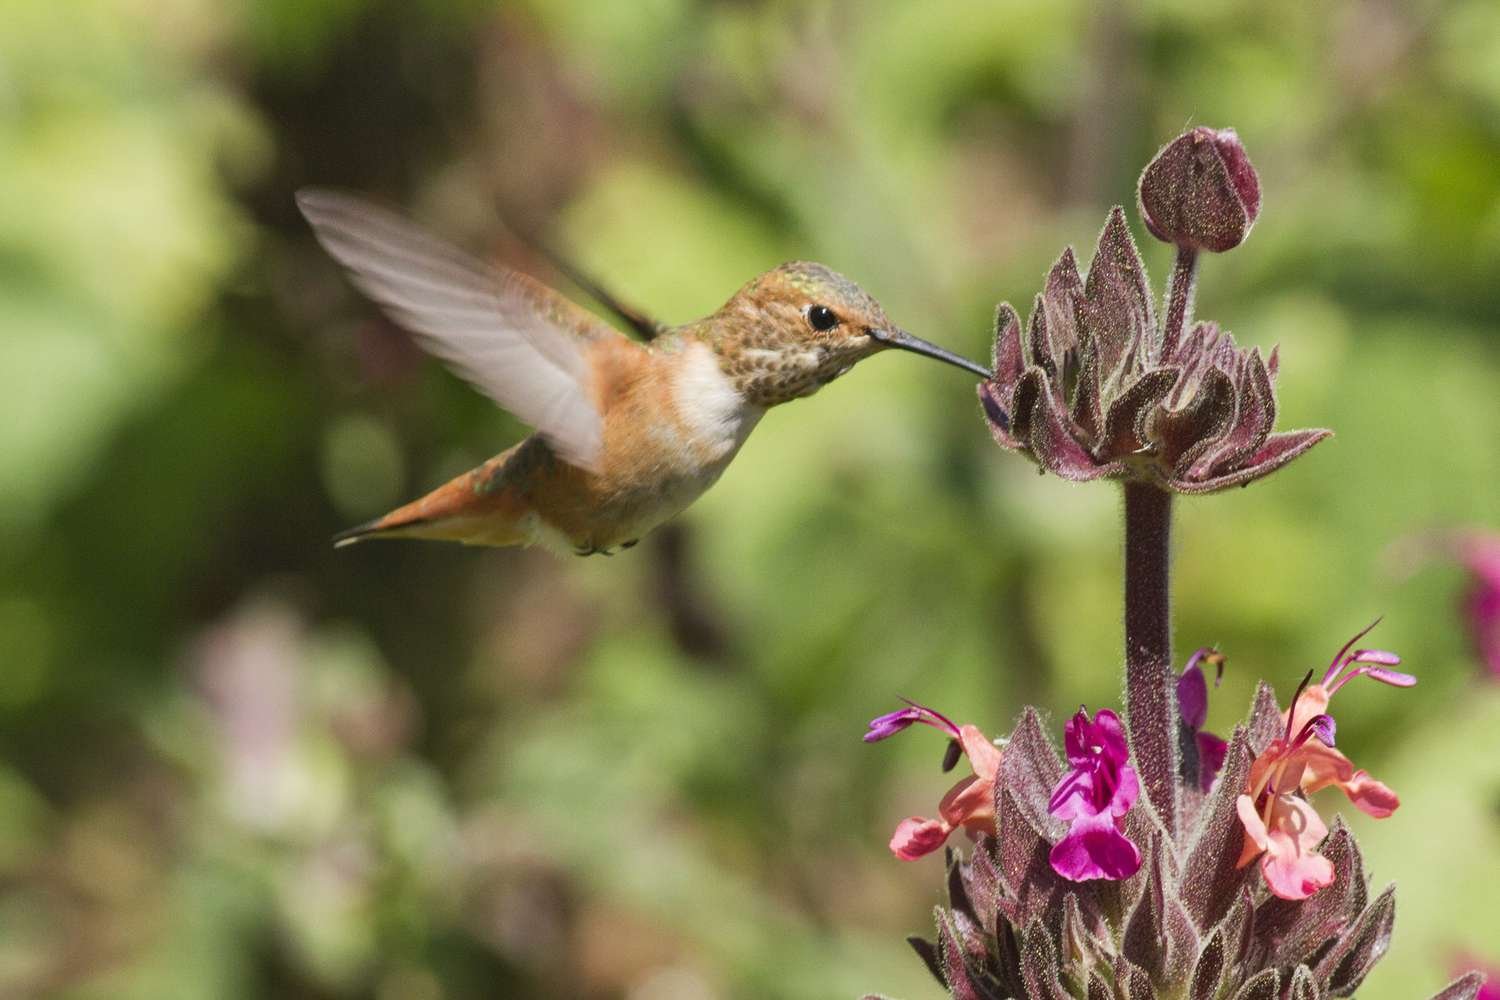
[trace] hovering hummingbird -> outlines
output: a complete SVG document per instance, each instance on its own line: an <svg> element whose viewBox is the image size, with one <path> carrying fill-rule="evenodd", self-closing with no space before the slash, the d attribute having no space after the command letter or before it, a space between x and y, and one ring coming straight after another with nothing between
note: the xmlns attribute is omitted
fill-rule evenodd
<svg viewBox="0 0 1500 1000"><path fill-rule="evenodd" d="M529 277L482 263L388 212L347 194L304 188L296 201L325 249L347 269L351 280L427 350L537 433L404 507L335 536L336 546L377 537L427 538L495 546L561 543L581 555L612 554L689 506L717 480L768 408L812 394L865 358L889 347L915 352L989 378L988 369L894 327L876 301L850 280L815 262L789 262L753 279L711 316L675 328L661 327L621 305L584 278L573 277L650 341L634 341L598 317Z"/></svg>

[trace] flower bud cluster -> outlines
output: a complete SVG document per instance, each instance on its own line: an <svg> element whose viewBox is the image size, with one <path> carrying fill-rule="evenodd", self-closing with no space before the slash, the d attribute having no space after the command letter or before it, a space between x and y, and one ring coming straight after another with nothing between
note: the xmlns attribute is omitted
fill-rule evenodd
<svg viewBox="0 0 1500 1000"><path fill-rule="evenodd" d="M993 438L1004 448L1028 454L1042 468L1069 480L1132 479L1180 493L1209 493L1267 476L1331 434L1322 428L1274 434L1278 356L1241 348L1213 322L1187 323L1193 278L1192 259L1199 248L1222 251L1237 245L1248 232L1260 205L1258 181L1233 132L1197 129L1165 147L1143 174L1139 195L1149 230L1179 247L1179 267L1164 321L1159 325L1144 265L1120 208L1110 211L1085 278L1070 248L1053 265L1024 325L1009 303L998 307L992 378L978 388Z"/></svg>

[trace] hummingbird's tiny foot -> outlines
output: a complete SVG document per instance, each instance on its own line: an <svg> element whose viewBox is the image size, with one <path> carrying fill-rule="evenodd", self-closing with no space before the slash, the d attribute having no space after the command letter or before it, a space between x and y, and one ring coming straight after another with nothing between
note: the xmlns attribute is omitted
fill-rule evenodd
<svg viewBox="0 0 1500 1000"><path fill-rule="evenodd" d="M620 547L622 549L629 549L635 547L639 542L639 538L628 540L622 543Z"/></svg>
<svg viewBox="0 0 1500 1000"><path fill-rule="evenodd" d="M586 545L576 545L574 550L576 555L583 557L594 555L613 556L616 550L607 547L601 548L591 543Z"/></svg>

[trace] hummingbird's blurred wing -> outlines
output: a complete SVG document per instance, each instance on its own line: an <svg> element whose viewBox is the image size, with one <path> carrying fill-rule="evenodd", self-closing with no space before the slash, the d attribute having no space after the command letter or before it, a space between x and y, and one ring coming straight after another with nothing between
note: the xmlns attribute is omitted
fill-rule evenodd
<svg viewBox="0 0 1500 1000"><path fill-rule="evenodd" d="M603 337L625 337L598 319L526 276L493 268L427 234L400 217L348 194L305 188L297 193L298 205L325 249L348 270L352 282L416 337L421 346L514 415L535 428L558 456L573 465L597 472L602 442L602 420L589 391L588 343Z"/></svg>

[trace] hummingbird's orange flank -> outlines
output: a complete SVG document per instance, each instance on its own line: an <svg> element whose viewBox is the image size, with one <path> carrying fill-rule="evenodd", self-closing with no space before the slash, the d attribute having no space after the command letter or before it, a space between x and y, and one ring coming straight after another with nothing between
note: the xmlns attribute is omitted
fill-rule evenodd
<svg viewBox="0 0 1500 1000"><path fill-rule="evenodd" d="M527 276L483 264L398 217L348 194L303 189L296 201L326 250L346 268L353 283L458 374L537 431L515 446L390 514L335 536L338 546L374 537L426 538L496 546L559 543L582 555L614 552L686 508L717 480L768 408L813 393L862 359L890 347L936 358L988 379L987 369L894 327L876 301L848 279L815 262L786 263L749 282L715 313L640 343Z"/></svg>

